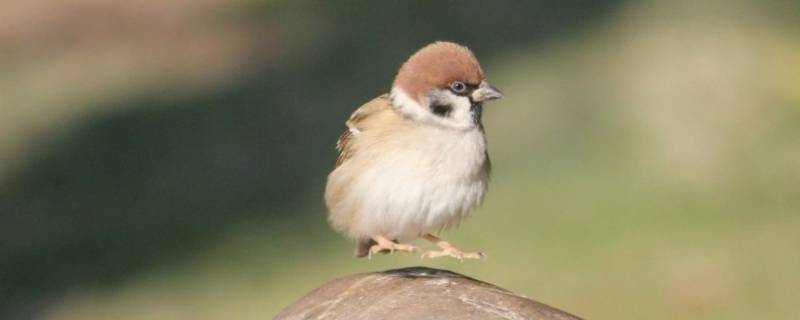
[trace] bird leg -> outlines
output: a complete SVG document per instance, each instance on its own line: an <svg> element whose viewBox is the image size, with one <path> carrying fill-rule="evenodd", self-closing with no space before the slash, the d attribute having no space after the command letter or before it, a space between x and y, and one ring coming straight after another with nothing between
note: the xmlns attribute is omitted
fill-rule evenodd
<svg viewBox="0 0 800 320"><path fill-rule="evenodd" d="M431 234L427 234L422 237L427 240L432 242L442 249L441 251L428 251L424 253L421 258L429 257L427 258L435 258L445 256L449 256L458 259L462 262L465 258L468 259L481 259L487 256L482 252L464 252L455 247L450 243Z"/></svg>
<svg viewBox="0 0 800 320"><path fill-rule="evenodd" d="M372 254L384 252L394 253L394 251L413 252L419 249L413 245L407 244L399 244L381 235L376 235L371 237L376 244L372 245L369 250L368 259L371 259Z"/></svg>

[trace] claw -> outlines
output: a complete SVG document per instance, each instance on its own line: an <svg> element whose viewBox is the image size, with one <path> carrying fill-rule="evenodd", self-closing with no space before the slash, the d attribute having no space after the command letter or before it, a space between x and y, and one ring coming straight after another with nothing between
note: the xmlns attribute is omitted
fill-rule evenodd
<svg viewBox="0 0 800 320"><path fill-rule="evenodd" d="M392 254L396 251L409 252L414 252L419 250L418 248L412 245L406 244L399 244L392 241L381 241L371 246L368 252L368 259L371 259L373 254L384 252L389 252L387 253Z"/></svg>
<svg viewBox="0 0 800 320"><path fill-rule="evenodd" d="M463 262L464 259L477 259L479 260L484 258L487 256L482 252L464 252L455 247L450 243L442 239L431 234L426 234L422 237L434 243L442 249L441 251L429 251L422 254L421 259L423 259L426 257L433 258L445 256L449 256L457 259Z"/></svg>
<svg viewBox="0 0 800 320"><path fill-rule="evenodd" d="M421 259L428 258L436 258L446 256L452 257L462 262L466 259L472 259L481 260L487 256L482 252L463 252L458 249L453 247L444 248L444 249L440 251L427 251L421 255Z"/></svg>

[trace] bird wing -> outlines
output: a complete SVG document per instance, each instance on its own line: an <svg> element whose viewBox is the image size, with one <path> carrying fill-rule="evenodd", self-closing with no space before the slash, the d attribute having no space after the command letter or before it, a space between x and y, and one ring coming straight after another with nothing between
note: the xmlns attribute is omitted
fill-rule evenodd
<svg viewBox="0 0 800 320"><path fill-rule="evenodd" d="M377 114L386 111L391 111L391 105L388 94L384 94L363 105L353 112L346 122L347 128L340 136L337 142L336 147L338 154L336 162L336 167L338 167L353 155L354 151L353 143L364 130L368 130L370 120Z"/></svg>

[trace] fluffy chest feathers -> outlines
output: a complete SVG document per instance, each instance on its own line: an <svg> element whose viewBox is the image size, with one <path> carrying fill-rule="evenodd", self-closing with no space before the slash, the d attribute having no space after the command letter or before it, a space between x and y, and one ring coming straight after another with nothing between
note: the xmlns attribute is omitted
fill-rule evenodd
<svg viewBox="0 0 800 320"><path fill-rule="evenodd" d="M485 194L489 172L489 165L484 134L480 129L458 130L417 123L403 118L388 108L372 108L367 104L354 114L348 123L351 128L343 137L347 141L340 141L341 156L337 167L329 176L326 191L326 202L330 211L330 220L336 229L356 239L366 238L379 233L392 238L407 239L446 228L457 223L480 204ZM359 119L359 126L352 124L354 118Z"/></svg>
<svg viewBox="0 0 800 320"><path fill-rule="evenodd" d="M461 182L470 181L483 175L484 166L487 160L486 151L486 145L483 133L479 130L459 131L422 125L417 127L393 130L384 136L376 137L374 141L366 142L367 146L361 152L362 156L372 163L368 165L370 171L376 171L375 174L381 171L393 172L400 177L414 178L415 183L445 186Z"/></svg>

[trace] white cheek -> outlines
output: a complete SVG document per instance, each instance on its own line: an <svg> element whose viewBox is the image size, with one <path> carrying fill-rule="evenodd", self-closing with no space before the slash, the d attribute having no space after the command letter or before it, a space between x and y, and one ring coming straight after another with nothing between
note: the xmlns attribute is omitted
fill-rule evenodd
<svg viewBox="0 0 800 320"><path fill-rule="evenodd" d="M448 91L446 94L448 97L453 107L450 117L455 125L466 127L470 127L474 126L474 121L471 109L471 103L469 98L462 96L458 96L453 94Z"/></svg>
<svg viewBox="0 0 800 320"><path fill-rule="evenodd" d="M390 96L392 103L395 109L406 117L416 120L424 120L431 114L421 105L404 91L394 87L391 91Z"/></svg>
<svg viewBox="0 0 800 320"><path fill-rule="evenodd" d="M432 115L436 117L436 121L446 126L461 129L466 129L475 128L476 124L473 117L471 109L471 103L468 97L457 95L448 90L437 90L431 93L431 100L434 100L439 103L451 106L453 108L448 115L444 117L436 115Z"/></svg>
<svg viewBox="0 0 800 320"><path fill-rule="evenodd" d="M465 130L477 128L471 109L471 103L468 97L460 96L454 94L448 90L435 90L431 95L422 105L418 103L403 91L397 88L393 88L391 93L393 104L397 110L412 119L445 127ZM435 100L440 103L452 106L451 112L445 117L434 114L427 106L430 104L430 100Z"/></svg>

